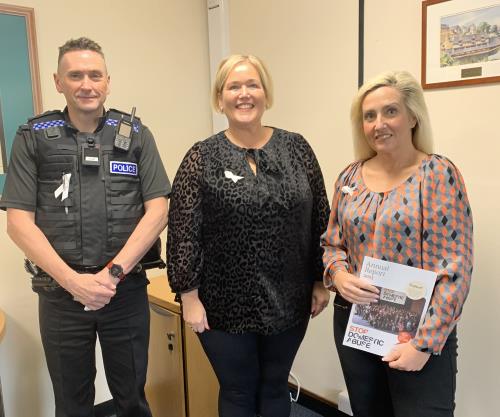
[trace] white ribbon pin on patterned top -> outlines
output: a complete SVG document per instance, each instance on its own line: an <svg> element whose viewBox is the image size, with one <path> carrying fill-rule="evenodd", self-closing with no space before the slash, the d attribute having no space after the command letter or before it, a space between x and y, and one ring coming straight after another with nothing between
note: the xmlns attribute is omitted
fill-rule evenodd
<svg viewBox="0 0 500 417"><path fill-rule="evenodd" d="M348 195L352 196L354 191L357 188L355 187L343 186L341 189L344 194L350 194Z"/></svg>
<svg viewBox="0 0 500 417"><path fill-rule="evenodd" d="M224 170L225 177L230 179L235 183L240 180L244 178L244 177L233 174L231 171L226 170L225 172Z"/></svg>

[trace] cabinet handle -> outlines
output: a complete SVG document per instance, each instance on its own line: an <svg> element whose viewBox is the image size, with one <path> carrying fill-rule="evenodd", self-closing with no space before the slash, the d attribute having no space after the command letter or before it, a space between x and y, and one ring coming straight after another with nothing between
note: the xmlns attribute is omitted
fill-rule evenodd
<svg viewBox="0 0 500 417"><path fill-rule="evenodd" d="M175 337L175 333L173 332L167 332L167 337L169 341L173 340Z"/></svg>

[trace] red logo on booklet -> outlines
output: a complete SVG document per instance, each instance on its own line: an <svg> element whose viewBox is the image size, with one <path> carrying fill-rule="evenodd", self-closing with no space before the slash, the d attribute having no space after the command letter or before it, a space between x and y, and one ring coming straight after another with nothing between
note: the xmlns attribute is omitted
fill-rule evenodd
<svg viewBox="0 0 500 417"><path fill-rule="evenodd" d="M405 343L410 341L411 339L411 334L408 332L404 331L400 331L398 334L398 342L401 343Z"/></svg>

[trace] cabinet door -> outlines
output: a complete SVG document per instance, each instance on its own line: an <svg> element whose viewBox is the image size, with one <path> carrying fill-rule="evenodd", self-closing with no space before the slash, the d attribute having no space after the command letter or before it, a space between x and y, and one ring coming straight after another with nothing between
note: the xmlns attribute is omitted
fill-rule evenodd
<svg viewBox="0 0 500 417"><path fill-rule="evenodd" d="M150 330L149 361L146 388L146 395L154 417L185 417L184 379L181 326L180 321L180 316L155 304L150 304L151 319Z"/></svg>

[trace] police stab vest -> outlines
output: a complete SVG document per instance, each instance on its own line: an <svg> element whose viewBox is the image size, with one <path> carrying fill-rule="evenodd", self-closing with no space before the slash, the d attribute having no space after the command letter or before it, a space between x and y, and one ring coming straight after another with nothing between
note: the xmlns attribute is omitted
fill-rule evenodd
<svg viewBox="0 0 500 417"><path fill-rule="evenodd" d="M87 266L105 265L123 247L144 214L144 208L141 190L139 163L142 148L140 139L142 126L139 119L134 119L131 144L128 151L115 149L113 144L119 120L123 117L130 121L130 116L112 109L106 113L104 120L93 135L79 132L67 122L62 112L58 111L47 112L30 120L24 128L29 130L33 139L38 171L37 204L35 215L35 222L64 261L69 264ZM92 141L98 150L98 165L89 167L82 162L83 148ZM65 178L69 183L63 191Z"/></svg>

